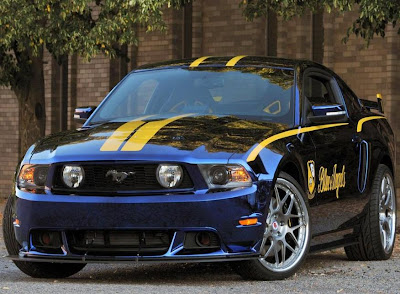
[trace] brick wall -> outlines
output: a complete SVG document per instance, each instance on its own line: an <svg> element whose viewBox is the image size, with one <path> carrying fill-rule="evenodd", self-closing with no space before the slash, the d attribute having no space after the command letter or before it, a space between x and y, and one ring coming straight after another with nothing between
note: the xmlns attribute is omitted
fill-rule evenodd
<svg viewBox="0 0 400 294"><path fill-rule="evenodd" d="M44 53L44 62L43 66L45 83L45 100L46 122L46 129L45 131L46 135L51 133L54 132L53 125L52 127L51 121L54 120L54 109L53 111L54 104L51 98L52 96L52 59L50 55L46 50Z"/></svg>
<svg viewBox="0 0 400 294"><path fill-rule="evenodd" d="M105 96L109 91L109 64L110 62L108 58L104 56L99 56L88 62L82 59L78 59L77 70L77 84L76 86L77 90L78 104L82 106L91 105L98 105L99 103Z"/></svg>
<svg viewBox="0 0 400 294"><path fill-rule="evenodd" d="M146 32L144 28L139 29L139 43L137 57L138 65L140 65L173 59L178 59L182 58L182 11L169 9L164 14L164 19L168 27L168 32Z"/></svg>
<svg viewBox="0 0 400 294"><path fill-rule="evenodd" d="M193 8L194 17L193 22L194 32L194 56L209 55L224 55L228 56L237 55L265 55L265 19L258 19L253 22L247 22L243 16L241 10L238 5L238 1L224 0L219 1L207 0L196 2Z"/></svg>
<svg viewBox="0 0 400 294"><path fill-rule="evenodd" d="M19 147L18 132L18 103L14 94L10 89L0 88L0 135L0 167L1 165L0 174L0 198L7 197L11 191L12 181L16 165L19 159L18 151Z"/></svg>
<svg viewBox="0 0 400 294"><path fill-rule="evenodd" d="M288 58L311 59L311 15L308 15L301 18L295 18L289 21L284 21L281 19L278 20L278 27L277 50L277 57Z"/></svg>

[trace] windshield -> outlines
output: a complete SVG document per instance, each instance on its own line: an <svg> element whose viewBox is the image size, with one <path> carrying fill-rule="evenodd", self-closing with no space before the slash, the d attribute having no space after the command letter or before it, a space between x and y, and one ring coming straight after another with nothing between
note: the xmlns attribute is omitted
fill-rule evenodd
<svg viewBox="0 0 400 294"><path fill-rule="evenodd" d="M192 113L194 115L236 116L250 119L277 122L292 125L294 118L293 104L294 90L294 71L287 69L251 67L238 67L234 68L226 67L198 67L196 68L181 68L152 70L132 73L115 89L90 120L90 124L112 121L127 121L140 117L151 115L158 117L169 117L175 115Z"/></svg>

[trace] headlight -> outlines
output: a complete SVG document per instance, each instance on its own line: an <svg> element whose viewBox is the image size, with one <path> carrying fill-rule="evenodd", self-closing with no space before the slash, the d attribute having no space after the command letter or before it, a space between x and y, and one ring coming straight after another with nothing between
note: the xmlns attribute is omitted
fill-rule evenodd
<svg viewBox="0 0 400 294"><path fill-rule="evenodd" d="M22 167L18 176L18 188L25 191L36 193L43 193L47 179L49 165L35 165L27 164Z"/></svg>
<svg viewBox="0 0 400 294"><path fill-rule="evenodd" d="M165 188L176 188L182 182L183 176L183 172L182 167L178 165L168 164L160 164L157 169L156 176L159 183L159 184Z"/></svg>
<svg viewBox="0 0 400 294"><path fill-rule="evenodd" d="M69 165L65 165L62 172L62 177L63 181L67 187L72 188L76 188L80 186L84 179L84 172L83 168L79 166Z"/></svg>
<svg viewBox="0 0 400 294"><path fill-rule="evenodd" d="M199 165L201 172L209 187L210 188L227 188L244 187L248 187L252 185L252 181L250 176L247 171L243 166L239 165Z"/></svg>

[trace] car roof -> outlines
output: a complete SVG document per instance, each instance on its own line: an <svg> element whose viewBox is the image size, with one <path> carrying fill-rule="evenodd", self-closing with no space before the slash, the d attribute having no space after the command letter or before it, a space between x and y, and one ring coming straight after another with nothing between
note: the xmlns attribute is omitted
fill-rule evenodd
<svg viewBox="0 0 400 294"><path fill-rule="evenodd" d="M315 62L307 60L271 57L255 56L249 56L241 55L239 56L207 56L196 58L184 59L168 61L140 66L133 71L140 71L165 68L188 67L194 67L193 65L201 67L214 66L227 66L228 62L233 61L236 66L250 66L273 67L293 69L300 67L305 68L311 66L326 69L325 67Z"/></svg>

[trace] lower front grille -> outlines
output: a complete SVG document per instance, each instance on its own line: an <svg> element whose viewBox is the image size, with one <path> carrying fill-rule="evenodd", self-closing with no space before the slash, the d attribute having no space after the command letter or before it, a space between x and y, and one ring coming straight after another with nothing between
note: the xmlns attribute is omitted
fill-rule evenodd
<svg viewBox="0 0 400 294"><path fill-rule="evenodd" d="M133 231L125 230L115 231L98 230L94 231L77 231L67 232L68 243L72 253L79 254L104 255L116 256L121 255L134 255L138 254L143 255L161 255L167 253L171 240L171 232L165 231Z"/></svg>

